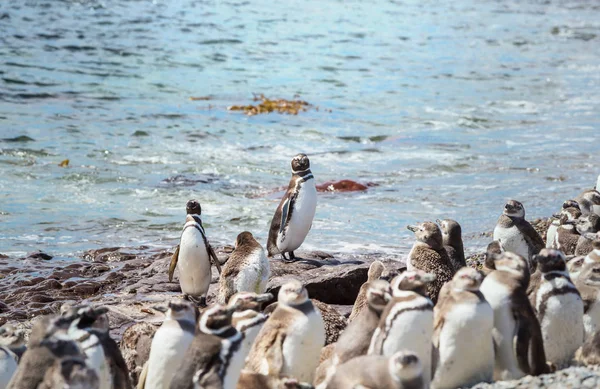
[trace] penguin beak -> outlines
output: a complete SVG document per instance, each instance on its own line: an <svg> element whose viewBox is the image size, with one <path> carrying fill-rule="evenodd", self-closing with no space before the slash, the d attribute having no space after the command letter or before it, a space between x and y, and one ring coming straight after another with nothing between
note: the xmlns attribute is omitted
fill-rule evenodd
<svg viewBox="0 0 600 389"><path fill-rule="evenodd" d="M560 219L561 215L556 213L552 215L553 218Z"/></svg>
<svg viewBox="0 0 600 389"><path fill-rule="evenodd" d="M407 228L409 230L413 232L416 232L418 229L418 227L412 225L408 225Z"/></svg>
<svg viewBox="0 0 600 389"><path fill-rule="evenodd" d="M436 219L436 223L441 226L442 225L442 221L440 219Z"/></svg>
<svg viewBox="0 0 600 389"><path fill-rule="evenodd" d="M167 312L169 308L165 306L161 305L157 305L152 307L152 309L153 309L160 312L165 313Z"/></svg>
<svg viewBox="0 0 600 389"><path fill-rule="evenodd" d="M256 299L257 302L261 303L270 301L274 299L274 298L273 294L269 293L265 293L263 294L258 294L255 299Z"/></svg>

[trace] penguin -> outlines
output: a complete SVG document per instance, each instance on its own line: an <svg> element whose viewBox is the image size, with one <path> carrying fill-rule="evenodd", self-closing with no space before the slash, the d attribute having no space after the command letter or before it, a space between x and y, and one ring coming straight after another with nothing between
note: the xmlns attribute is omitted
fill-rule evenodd
<svg viewBox="0 0 600 389"><path fill-rule="evenodd" d="M379 279L385 270L385 267L381 261L374 261L369 267L367 275L367 281L360 286L359 292L355 301L350 315L348 321L349 323L353 321L367 304L367 291L370 284L374 281Z"/></svg>
<svg viewBox="0 0 600 389"><path fill-rule="evenodd" d="M593 214L588 214L590 215L580 217L579 219L575 221L575 227L580 236L574 251L575 255L586 255L592 251L592 242L600 236L600 216Z"/></svg>
<svg viewBox="0 0 600 389"><path fill-rule="evenodd" d="M543 248L534 258L537 264L536 272L541 275L540 280L530 295L530 301L536 312L540 325L545 347L546 360L561 368L568 366L576 350L583 344L585 331L583 321L584 307L583 300L568 274L565 255L561 251Z"/></svg>
<svg viewBox="0 0 600 389"><path fill-rule="evenodd" d="M493 241L487 245L486 251L483 265L481 270L484 276L486 276L494 270L495 270L494 259L495 256L504 252L505 251L500 241Z"/></svg>
<svg viewBox="0 0 600 389"><path fill-rule="evenodd" d="M18 358L16 354L11 351L9 347L4 346L0 346L0 388L6 388L11 379L17 370L18 366Z"/></svg>
<svg viewBox="0 0 600 389"><path fill-rule="evenodd" d="M537 254L545 245L541 237L537 232L525 218L525 210L523 205L519 202L515 200L509 200L505 205L503 212L498 221L493 233L493 240L500 240L505 250L520 255L526 259L529 266L533 255Z"/></svg>
<svg viewBox="0 0 600 389"><path fill-rule="evenodd" d="M427 282L427 290L430 298L435 305L442 286L447 282L451 280L454 274L454 269L443 244L442 234L439 228L435 223L429 222L425 222L412 226L406 226L409 230L415 233L416 240L409 254L407 262L407 269L410 270L418 269L436 276L434 282Z"/></svg>
<svg viewBox="0 0 600 389"><path fill-rule="evenodd" d="M600 232L596 232L595 234L591 233L585 233L581 235L577 243L575 251L575 256L586 256L593 251L593 242L598 239L600 239Z"/></svg>
<svg viewBox="0 0 600 389"><path fill-rule="evenodd" d="M170 389L191 389L195 387L195 382L209 383L213 386L225 389L235 389L244 364L245 356L239 353L242 341L242 334L232 326L232 315L239 308L235 305L226 307L219 304L214 304L206 309L200 316L197 333L184 355L183 360L171 381Z"/></svg>
<svg viewBox="0 0 600 389"><path fill-rule="evenodd" d="M448 219L441 220L437 219L436 222L440 227L442 234L444 248L445 248L455 273L457 271L466 265L462 236L462 232L460 224L454 220Z"/></svg>
<svg viewBox="0 0 600 389"><path fill-rule="evenodd" d="M137 389L167 389L173 377L183 361L184 355L194 338L196 326L196 308L188 301L170 301L167 306L156 306L152 308L165 314L165 318L161 326L156 332L152 341L149 359L145 365L138 382Z"/></svg>
<svg viewBox="0 0 600 389"><path fill-rule="evenodd" d="M382 314L385 309L387 304L392 298L390 285L387 281L381 280L373 280L367 288L366 299L366 306L358 315L355 320L351 322L334 345L331 357L318 366L314 382L317 389L325 388L339 365L361 355L366 355L369 350L372 336L379 323Z"/></svg>
<svg viewBox="0 0 600 389"><path fill-rule="evenodd" d="M586 339L593 335L600 327L600 255L600 241L594 241L594 250L584 259L582 267L575 282L575 285L583 300L584 304L584 314L583 319Z"/></svg>
<svg viewBox="0 0 600 389"><path fill-rule="evenodd" d="M596 188L591 190L587 190L581 193L576 199L580 207L583 216L587 216L591 214L595 214L600 216L600 193Z"/></svg>
<svg viewBox="0 0 600 389"><path fill-rule="evenodd" d="M573 283L575 284L578 278L584 263L585 257L583 256L577 256L572 258L567 261L567 270L570 277Z"/></svg>
<svg viewBox="0 0 600 389"><path fill-rule="evenodd" d="M104 307L95 307L87 305L82 305L68 311L52 323L51 327L55 327L57 332L65 331L67 336L76 342L85 356L88 367L92 368L98 376L100 389L127 389L131 388L127 366L117 344L110 336L107 330L94 328L95 321L105 315L109 310Z"/></svg>
<svg viewBox="0 0 600 389"><path fill-rule="evenodd" d="M12 323L5 323L0 329L0 346L6 347L12 353L19 359L21 358L26 349L25 340L25 334L23 330L16 328Z"/></svg>
<svg viewBox="0 0 600 389"><path fill-rule="evenodd" d="M526 259L512 252L506 252L493 258L495 270L488 275L481 284L480 291L493 309L494 315L495 348L496 352L494 372L494 380L506 380L517 379L527 374L538 375L549 371L546 361L544 346L539 323L526 293L530 278L529 267Z"/></svg>
<svg viewBox="0 0 600 389"><path fill-rule="evenodd" d="M435 280L436 275L418 270L416 271L406 271L392 280L392 299L387 305L373 334L369 348L368 354L390 356L402 349L408 349L414 351L419 358L423 367L423 379L426 385L429 385L431 378L431 371L433 323L433 303L427 296L427 285Z"/></svg>
<svg viewBox="0 0 600 389"><path fill-rule="evenodd" d="M85 359L78 357L66 357L56 361L52 367L46 371L43 382L38 387L38 389L99 389L99 379L95 371L87 366Z"/></svg>
<svg viewBox="0 0 600 389"><path fill-rule="evenodd" d="M575 360L578 364L588 366L600 365L600 331L595 331L575 353Z"/></svg>
<svg viewBox="0 0 600 389"><path fill-rule="evenodd" d="M441 296L434 309L434 324L433 345L437 355L432 386L437 389L451 389L459 387L469 387L481 382L492 382L494 370L494 340L492 334L494 326L494 312L479 290L484 277L476 270L469 267L463 267L455 275L448 285L447 292Z"/></svg>
<svg viewBox="0 0 600 389"><path fill-rule="evenodd" d="M562 205L560 213L552 215L551 221L546 234L546 248L552 248L557 230L560 226L560 219L562 215L566 215L571 220L575 221L581 216L581 212L578 203L574 200L566 200Z"/></svg>
<svg viewBox="0 0 600 389"><path fill-rule="evenodd" d="M319 310L315 308L308 297L308 293L300 281L292 279L281 286L278 296L278 304L258 335L250 352L246 369L258 373L277 377L286 376L293 377L303 382L312 382L319 359L320 352L325 343L325 332L324 323Z"/></svg>
<svg viewBox="0 0 600 389"><path fill-rule="evenodd" d="M238 235L235 244L235 249L225 264L219 280L218 302L223 305L227 304L231 296L239 292L252 292L258 294L264 293L270 276L270 264L261 245L258 243L250 232L245 231Z"/></svg>
<svg viewBox="0 0 600 389"><path fill-rule="evenodd" d="M576 220L571 220L565 215L561 215L559 222L559 227L556 231L553 244L552 243L551 248L560 250L566 255L572 255L575 253L576 247L580 237L580 235L575 227Z"/></svg>
<svg viewBox="0 0 600 389"><path fill-rule="evenodd" d="M262 304L272 300L274 295L267 293L259 294L248 292L241 292L232 296L228 304L231 308L236 307L232 315L232 326L236 328L242 335L242 342L239 352L243 355L247 356L256 338L269 316L259 311Z"/></svg>
<svg viewBox="0 0 600 389"><path fill-rule="evenodd" d="M6 389L37 389L39 385L43 382L46 371L52 367L56 360L67 356L84 357L81 351L75 342L62 334L60 339L54 337L53 329L56 327L52 323L60 317L55 316L44 316L37 320L33 325L27 349L20 360L18 367Z"/></svg>
<svg viewBox="0 0 600 389"><path fill-rule="evenodd" d="M179 245L173 254L169 269L169 282L172 282L174 272L175 268L179 269L180 286L185 297L191 301L201 306L206 306L206 297L212 276L211 265L215 265L220 275L221 271L220 263L217 258L215 253L208 240L201 219L201 208L198 200L189 200L186 205L186 209L187 213L186 220L181 236Z"/></svg>
<svg viewBox="0 0 600 389"><path fill-rule="evenodd" d="M306 154L298 154L291 160L292 176L286 192L278 206L271 222L267 246L268 255L271 257L277 254L281 254L283 260L287 262L295 260L294 250L298 249L304 241L311 227L316 210L317 194L314 177L310 169L310 162ZM289 252L289 259L284 255Z"/></svg>
<svg viewBox="0 0 600 389"><path fill-rule="evenodd" d="M378 355L361 356L353 359L340 366L327 387L327 389L371 388L376 389L424 389L428 388L426 381L423 377L428 374L425 367L421 363L417 354L406 350L402 350L395 353L390 357Z"/></svg>

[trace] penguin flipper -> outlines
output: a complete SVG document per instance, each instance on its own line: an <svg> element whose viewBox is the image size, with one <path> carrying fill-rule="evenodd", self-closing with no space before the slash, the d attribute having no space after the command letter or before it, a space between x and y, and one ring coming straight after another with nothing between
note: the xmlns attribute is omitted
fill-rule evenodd
<svg viewBox="0 0 600 389"><path fill-rule="evenodd" d="M522 317L519 312L514 312L514 315L516 323L516 331L514 341L514 348L518 364L521 371L526 374L529 374L530 370L529 361L529 346L530 334L526 324L526 320Z"/></svg>
<svg viewBox="0 0 600 389"><path fill-rule="evenodd" d="M144 389L147 375L148 373L148 361L146 361L140 374L138 382L136 389Z"/></svg>
<svg viewBox="0 0 600 389"><path fill-rule="evenodd" d="M278 331L273 342L266 353L266 357L269 362L269 370L268 375L279 376L283 368L283 344L285 340L286 336L282 331Z"/></svg>
<svg viewBox="0 0 600 389"><path fill-rule="evenodd" d="M172 282L173 276L178 260L179 253L180 247L181 246L177 245L176 249L172 256L169 268L169 272L168 274L169 278L169 282Z"/></svg>
<svg viewBox="0 0 600 389"><path fill-rule="evenodd" d="M222 271L220 262L219 261L214 250L211 245L207 243L207 250L213 264L217 269L219 274L221 274Z"/></svg>

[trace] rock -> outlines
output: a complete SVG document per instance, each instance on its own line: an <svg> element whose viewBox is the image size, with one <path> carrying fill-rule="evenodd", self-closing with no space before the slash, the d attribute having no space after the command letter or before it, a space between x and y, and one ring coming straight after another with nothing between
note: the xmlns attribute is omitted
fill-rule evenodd
<svg viewBox="0 0 600 389"><path fill-rule="evenodd" d="M28 253L26 258L24 259L34 259L49 260L53 258L54 257L50 255L41 251L35 251L37 252Z"/></svg>
<svg viewBox="0 0 600 389"><path fill-rule="evenodd" d="M320 184L316 186L317 191L322 192L344 192L365 191L369 188L367 186L351 180L340 180L338 181L330 181Z"/></svg>
<svg viewBox="0 0 600 389"><path fill-rule="evenodd" d="M136 385L144 365L149 357L151 346L153 336L159 327L155 325L145 322L138 322L127 328L123 334L120 348L124 359L127 365L132 382Z"/></svg>

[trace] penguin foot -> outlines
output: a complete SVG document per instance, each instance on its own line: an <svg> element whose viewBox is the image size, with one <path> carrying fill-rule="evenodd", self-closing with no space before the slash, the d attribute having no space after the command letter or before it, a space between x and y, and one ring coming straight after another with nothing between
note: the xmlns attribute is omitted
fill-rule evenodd
<svg viewBox="0 0 600 389"><path fill-rule="evenodd" d="M204 296L200 297L199 299L195 297L188 295L184 295L184 299L185 298L197 306L202 308L207 306L206 301L206 297Z"/></svg>
<svg viewBox="0 0 600 389"><path fill-rule="evenodd" d="M291 251L290 254L290 258L288 259L285 254L285 253L282 252L281 254L282 256L282 261L287 263L291 263L295 261L295 257Z"/></svg>

